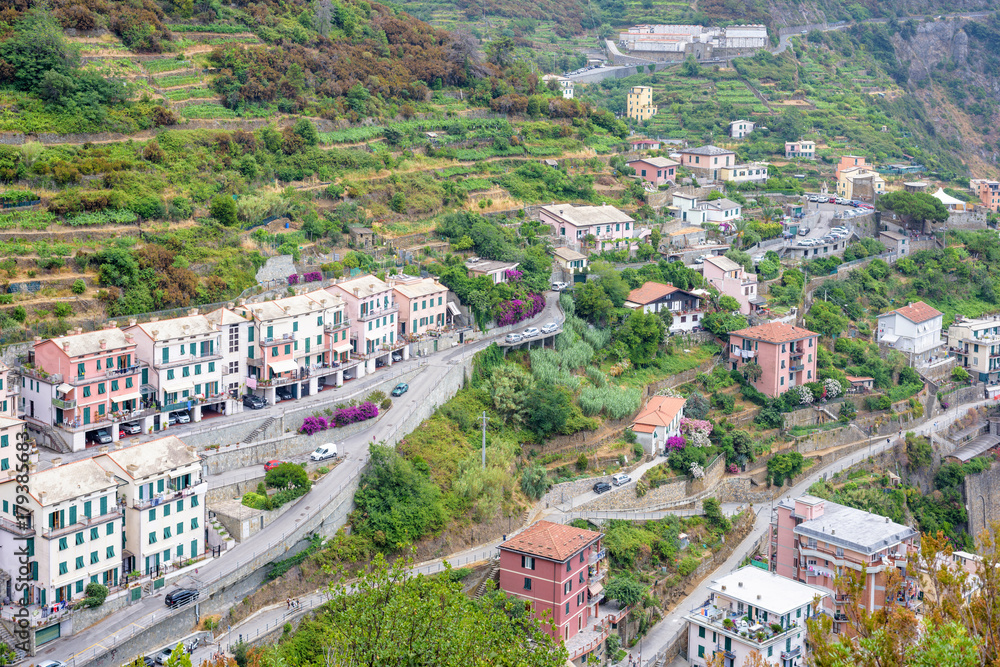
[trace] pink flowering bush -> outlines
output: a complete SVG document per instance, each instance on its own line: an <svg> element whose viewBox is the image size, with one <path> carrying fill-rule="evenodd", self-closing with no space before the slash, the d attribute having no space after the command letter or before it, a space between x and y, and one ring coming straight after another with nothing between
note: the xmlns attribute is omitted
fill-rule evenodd
<svg viewBox="0 0 1000 667"><path fill-rule="evenodd" d="M681 425L681 431L687 435L690 444L697 447L706 447L710 445L709 435L712 433L712 425L710 421L696 419L682 418L680 423Z"/></svg>
<svg viewBox="0 0 1000 667"><path fill-rule="evenodd" d="M727 466L727 472L730 474L736 474L740 471L737 465L738 464L732 463Z"/></svg>
<svg viewBox="0 0 1000 667"><path fill-rule="evenodd" d="M328 429L329 425L326 419L322 417L312 416L305 418L298 432L308 435L312 435L320 431Z"/></svg>
<svg viewBox="0 0 1000 667"><path fill-rule="evenodd" d="M505 276L508 281L519 281L523 276L523 272L516 269L510 269L505 271Z"/></svg>
<svg viewBox="0 0 1000 667"><path fill-rule="evenodd" d="M303 282L314 282L323 280L322 272L318 271L315 271L306 273L302 276Z"/></svg>
<svg viewBox="0 0 1000 667"><path fill-rule="evenodd" d="M292 274L287 277L288 286L289 285L295 285L299 283L299 278L298 274Z"/></svg>
<svg viewBox="0 0 1000 667"><path fill-rule="evenodd" d="M374 418L378 415L378 407L370 401L366 401L360 405L339 409L334 412L333 420L334 424L338 427Z"/></svg>
<svg viewBox="0 0 1000 667"><path fill-rule="evenodd" d="M501 302L495 309L494 318L498 326L506 326L515 324L523 320L535 316L545 308L545 298L538 294L532 293L523 299L516 298Z"/></svg>
<svg viewBox="0 0 1000 667"><path fill-rule="evenodd" d="M668 452L676 450L682 450L686 445L686 439L682 436L673 436L668 438L666 442L666 449Z"/></svg>

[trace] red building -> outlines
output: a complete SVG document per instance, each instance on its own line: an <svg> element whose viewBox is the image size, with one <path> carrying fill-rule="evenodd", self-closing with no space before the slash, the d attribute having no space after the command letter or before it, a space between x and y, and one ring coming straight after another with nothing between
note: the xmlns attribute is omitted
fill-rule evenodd
<svg viewBox="0 0 1000 667"><path fill-rule="evenodd" d="M540 521L500 545L500 588L508 594L526 600L535 617L547 621L545 629L550 635L565 642L572 661L601 648L610 631L628 610L599 604L603 598L601 582L606 574L605 553L601 546L602 533L545 521Z"/></svg>

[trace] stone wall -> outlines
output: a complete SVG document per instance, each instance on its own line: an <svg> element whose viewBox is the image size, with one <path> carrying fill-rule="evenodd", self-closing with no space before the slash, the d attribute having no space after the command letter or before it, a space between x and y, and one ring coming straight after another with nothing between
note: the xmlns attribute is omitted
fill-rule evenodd
<svg viewBox="0 0 1000 667"><path fill-rule="evenodd" d="M581 509L600 510L633 509L637 510L654 509L682 504L689 499L692 503L700 496L716 487L725 473L725 464L724 457L720 455L706 467L704 479L692 480L686 477L679 477L655 488L651 488L640 498L636 491L638 479L613 493L604 494L591 501L579 506Z"/></svg>
<svg viewBox="0 0 1000 667"><path fill-rule="evenodd" d="M948 229L978 230L987 228L986 222L987 212L985 208L981 207L976 210L968 212L954 212L950 214L947 223Z"/></svg>
<svg viewBox="0 0 1000 667"><path fill-rule="evenodd" d="M970 534L974 537L977 548L981 548L983 544L980 536L985 531L991 531L993 525L1000 520L1000 466L994 463L988 471L966 476L963 483L963 488L966 504L968 508L968 526Z"/></svg>

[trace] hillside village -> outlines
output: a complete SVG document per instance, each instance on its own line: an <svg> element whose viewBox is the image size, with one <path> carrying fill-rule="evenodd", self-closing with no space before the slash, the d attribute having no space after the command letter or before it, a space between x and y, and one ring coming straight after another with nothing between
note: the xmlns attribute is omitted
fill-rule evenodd
<svg viewBox="0 0 1000 667"><path fill-rule="evenodd" d="M8 664L72 667L290 664L767 665L915 664L946 649L969 667L999 661L993 633L1000 437L1000 171L982 156L963 162L925 125L917 92L953 86L945 73L922 87L902 78L887 27L866 20L781 28L742 21L713 26L648 21L601 31L600 48L548 68L522 37L447 32L384 5L354 2L223 7L143 2L114 19L117 3L4 9L0 46L0 341L0 654ZM990 44L1000 19L985 15L919 19L956 21L975 39ZM978 113L971 102L953 99L952 122ZM895 638L874 650L858 639L890 630ZM893 39L916 39L901 14Z"/></svg>

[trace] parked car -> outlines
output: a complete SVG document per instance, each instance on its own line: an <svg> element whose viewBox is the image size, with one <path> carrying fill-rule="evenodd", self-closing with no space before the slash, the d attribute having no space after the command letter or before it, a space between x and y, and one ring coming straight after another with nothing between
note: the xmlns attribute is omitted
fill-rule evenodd
<svg viewBox="0 0 1000 667"><path fill-rule="evenodd" d="M521 342L522 338L521 334L517 333L509 333L505 338L505 342L510 343L516 343Z"/></svg>
<svg viewBox="0 0 1000 667"><path fill-rule="evenodd" d="M147 655L142 656L142 660L144 664L144 667L154 667L156 663L154 658Z"/></svg>
<svg viewBox="0 0 1000 667"><path fill-rule="evenodd" d="M45 660L37 663L37 667L65 667L65 663L61 661L53 660ZM148 658L145 659L149 660Z"/></svg>
<svg viewBox="0 0 1000 667"><path fill-rule="evenodd" d="M292 392L287 388L278 388L276 391L276 403L278 399L282 401L294 400L294 396Z"/></svg>
<svg viewBox="0 0 1000 667"><path fill-rule="evenodd" d="M522 337L525 339L533 337L539 335L539 329L535 327L530 327L525 329L522 333Z"/></svg>
<svg viewBox="0 0 1000 667"><path fill-rule="evenodd" d="M187 603L193 600L199 599L199 591L192 589L179 589L165 595L165 602L167 606L172 607Z"/></svg>
<svg viewBox="0 0 1000 667"><path fill-rule="evenodd" d="M593 489L594 493L599 494L612 490L612 486L606 482L598 482L593 485Z"/></svg>
<svg viewBox="0 0 1000 667"><path fill-rule="evenodd" d="M127 423L120 425L120 429L131 435L139 434L143 431L141 427L138 423L132 422L134 423Z"/></svg>
<svg viewBox="0 0 1000 667"><path fill-rule="evenodd" d="M190 423L191 419L189 414L185 411L177 411L170 413L170 416L174 418L176 423L185 424Z"/></svg>
<svg viewBox="0 0 1000 667"><path fill-rule="evenodd" d="M264 469L266 473L278 467L285 462L278 460L272 460L264 463Z"/></svg>
<svg viewBox="0 0 1000 667"><path fill-rule="evenodd" d="M158 664L165 665L170 657L175 647L168 647L170 646L164 648L155 655L155 662Z"/></svg>
<svg viewBox="0 0 1000 667"><path fill-rule="evenodd" d="M400 383L392 390L391 395L397 397L401 396L408 391L408 383Z"/></svg>
<svg viewBox="0 0 1000 667"><path fill-rule="evenodd" d="M827 199L827 203L836 203L836 197L834 196L832 196Z"/></svg>
<svg viewBox="0 0 1000 667"><path fill-rule="evenodd" d="M703 264L706 256L700 256L693 261L697 264Z"/></svg>
<svg viewBox="0 0 1000 667"><path fill-rule="evenodd" d="M803 228L799 229L798 234L800 236L806 236L810 233L810 229L808 228Z"/></svg>
<svg viewBox="0 0 1000 667"><path fill-rule="evenodd" d="M397 352L393 352L391 355L392 361L395 363L401 362L403 360L403 356L401 353Z"/></svg>
<svg viewBox="0 0 1000 667"><path fill-rule="evenodd" d="M628 483L632 481L630 476L624 473L620 473L612 476L612 484L615 486L621 486Z"/></svg>
<svg viewBox="0 0 1000 667"><path fill-rule="evenodd" d="M552 333L558 330L558 326L555 322L545 324L541 328L541 332L544 334Z"/></svg>
<svg viewBox="0 0 1000 667"><path fill-rule="evenodd" d="M266 406L264 399L256 395L248 394L243 397L242 402L244 407L256 410L258 409L262 409Z"/></svg>
<svg viewBox="0 0 1000 667"><path fill-rule="evenodd" d="M381 359L377 359L376 362L376 368L380 368L385 367L386 363L385 361Z"/></svg>
<svg viewBox="0 0 1000 667"><path fill-rule="evenodd" d="M328 443L320 446L310 454L310 461L320 461L337 457L337 446L333 443Z"/></svg>
<svg viewBox="0 0 1000 667"><path fill-rule="evenodd" d="M111 434L105 429L100 429L95 432L91 438L92 442L99 444L109 444L113 442Z"/></svg>

